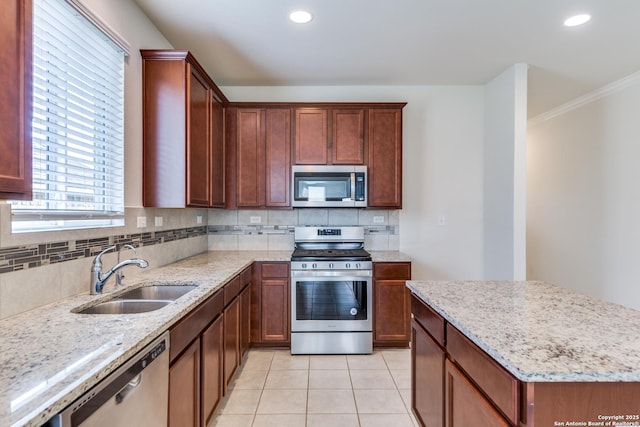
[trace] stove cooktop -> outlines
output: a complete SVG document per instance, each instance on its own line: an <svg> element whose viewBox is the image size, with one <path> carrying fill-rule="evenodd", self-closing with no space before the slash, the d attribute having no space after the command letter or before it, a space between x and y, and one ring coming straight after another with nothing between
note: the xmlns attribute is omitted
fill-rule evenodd
<svg viewBox="0 0 640 427"><path fill-rule="evenodd" d="M296 248L292 255L292 261L367 261L371 261L371 256L365 249L306 249Z"/></svg>

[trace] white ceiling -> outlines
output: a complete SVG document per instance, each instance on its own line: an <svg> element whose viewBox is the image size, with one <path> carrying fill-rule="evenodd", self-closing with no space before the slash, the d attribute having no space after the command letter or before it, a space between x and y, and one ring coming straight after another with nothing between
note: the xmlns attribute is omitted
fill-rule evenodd
<svg viewBox="0 0 640 427"><path fill-rule="evenodd" d="M179 0L135 0L175 48L190 49L219 86L253 85L484 85L514 63L529 63L529 117L534 116L640 70L640 0ZM315 17L309 25L291 24L287 15L300 7L311 11ZM583 27L567 28L562 25L564 18L577 13L590 13L594 18Z"/></svg>

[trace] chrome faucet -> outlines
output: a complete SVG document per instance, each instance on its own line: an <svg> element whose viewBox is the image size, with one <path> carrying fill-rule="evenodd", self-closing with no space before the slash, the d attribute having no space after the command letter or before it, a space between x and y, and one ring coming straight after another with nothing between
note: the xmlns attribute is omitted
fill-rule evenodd
<svg viewBox="0 0 640 427"><path fill-rule="evenodd" d="M137 252L135 248L135 247L130 244L124 244L118 249L117 256L117 264L121 263L120 262L120 253L123 248L128 249L130 249L134 254L137 259ZM122 286L122 279L125 277L122 270L118 270L116 276L116 288L118 288Z"/></svg>
<svg viewBox="0 0 640 427"><path fill-rule="evenodd" d="M117 262L110 270L103 274L102 271L102 265L101 256L106 253L117 248L117 246L115 245L107 248L98 254L95 258L92 265L91 272L90 294L93 295L101 294L106 281L115 273L122 268L129 265L136 265L141 268L145 268L149 266L147 260L136 258L128 259L121 262ZM128 248L133 249L132 245L124 245Z"/></svg>

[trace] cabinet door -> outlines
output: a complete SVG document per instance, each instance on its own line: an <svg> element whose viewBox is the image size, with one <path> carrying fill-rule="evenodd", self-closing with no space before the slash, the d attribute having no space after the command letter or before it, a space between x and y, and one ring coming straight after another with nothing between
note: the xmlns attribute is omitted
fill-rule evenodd
<svg viewBox="0 0 640 427"><path fill-rule="evenodd" d="M258 207L263 206L265 201L264 190L264 132L262 126L262 109L247 109L239 108L237 112L237 160L236 183L237 187L236 194L238 207Z"/></svg>
<svg viewBox="0 0 640 427"><path fill-rule="evenodd" d="M381 343L387 341L391 341L396 342L400 341L408 344L410 337L410 322L411 314L410 293L406 285L406 280L374 280L374 320L375 324L374 333L374 342Z"/></svg>
<svg viewBox="0 0 640 427"><path fill-rule="evenodd" d="M445 427L464 427L475 425L486 427L508 427L509 425L501 415L475 387L456 366L447 360L445 364L445 393L446 397L445 408Z"/></svg>
<svg viewBox="0 0 640 427"><path fill-rule="evenodd" d="M206 207L210 206L210 171L209 167L211 142L210 137L210 111L211 95L206 81L192 68L189 77L188 125L187 146L187 206Z"/></svg>
<svg viewBox="0 0 640 427"><path fill-rule="evenodd" d="M286 279L263 279L261 284L262 316L261 320L262 338L263 342L290 342L289 325L289 281Z"/></svg>
<svg viewBox="0 0 640 427"><path fill-rule="evenodd" d="M408 345L410 339L411 297L405 281L411 278L411 264L406 262L392 262L390 263L374 263L373 267L374 283L373 295L374 309L374 344L381 345L387 344L400 345Z"/></svg>
<svg viewBox="0 0 640 427"><path fill-rule="evenodd" d="M0 13L0 80L0 95L0 198L31 200L32 174L32 150L31 133L32 97L32 0L4 0L2 6L2 13Z"/></svg>
<svg viewBox="0 0 640 427"><path fill-rule="evenodd" d="M327 153L328 149L327 126L327 109L296 109L295 132L295 160L296 164L315 164L326 165L328 160Z"/></svg>
<svg viewBox="0 0 640 427"><path fill-rule="evenodd" d="M201 396L202 408L201 415L202 427L207 426L222 396L223 390L223 363L224 355L223 351L224 347L223 334L223 316L219 316L202 334L201 349L201 377L202 381Z"/></svg>
<svg viewBox="0 0 640 427"><path fill-rule="evenodd" d="M444 377L445 353L440 347L418 323L412 322L412 409L422 426L433 427L442 427L444 420Z"/></svg>
<svg viewBox="0 0 640 427"><path fill-rule="evenodd" d="M227 307L224 311L224 378L225 394L227 385L229 384L234 373L238 365L239 359L239 325L240 303L240 299L236 297Z"/></svg>
<svg viewBox="0 0 640 427"><path fill-rule="evenodd" d="M178 359L174 362L169 371L169 427L200 427L200 339L198 338L192 343Z"/></svg>
<svg viewBox="0 0 640 427"><path fill-rule="evenodd" d="M240 297L240 359L241 361L249 347L250 341L250 333L251 289L249 285L241 292Z"/></svg>
<svg viewBox="0 0 640 427"><path fill-rule="evenodd" d="M368 207L401 208L402 197L402 109L369 109L368 156Z"/></svg>
<svg viewBox="0 0 640 427"><path fill-rule="evenodd" d="M364 124L364 109L334 109L332 112L332 164L357 164L361 165L365 163Z"/></svg>
<svg viewBox="0 0 640 427"><path fill-rule="evenodd" d="M222 105L213 98L213 91L210 91L211 95L211 123L210 127L211 133L211 194L210 203L212 207L224 208L226 203L225 190L225 157L224 134L224 113Z"/></svg>
<svg viewBox="0 0 640 427"><path fill-rule="evenodd" d="M291 109L266 109L265 128L265 167L266 203L266 207L285 207L290 206L291 164Z"/></svg>

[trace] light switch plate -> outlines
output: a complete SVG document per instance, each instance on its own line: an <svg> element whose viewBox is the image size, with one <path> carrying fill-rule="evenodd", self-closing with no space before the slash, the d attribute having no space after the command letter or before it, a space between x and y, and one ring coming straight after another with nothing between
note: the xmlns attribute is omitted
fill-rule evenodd
<svg viewBox="0 0 640 427"><path fill-rule="evenodd" d="M203 220L203 217L201 215L197 215L199 216L196 216L196 223L198 224L202 224Z"/></svg>
<svg viewBox="0 0 640 427"><path fill-rule="evenodd" d="M145 228L147 225L147 218L145 217L137 217L137 228Z"/></svg>
<svg viewBox="0 0 640 427"><path fill-rule="evenodd" d="M259 216L251 216L250 219L250 223L253 224L260 224L261 222L261 217Z"/></svg>
<svg viewBox="0 0 640 427"><path fill-rule="evenodd" d="M156 216L155 218L155 222L154 222L156 227L161 227L163 224L163 217L161 216Z"/></svg>
<svg viewBox="0 0 640 427"><path fill-rule="evenodd" d="M384 216L379 216L375 215L377 216L373 216L373 223L376 224L383 224L384 222Z"/></svg>

